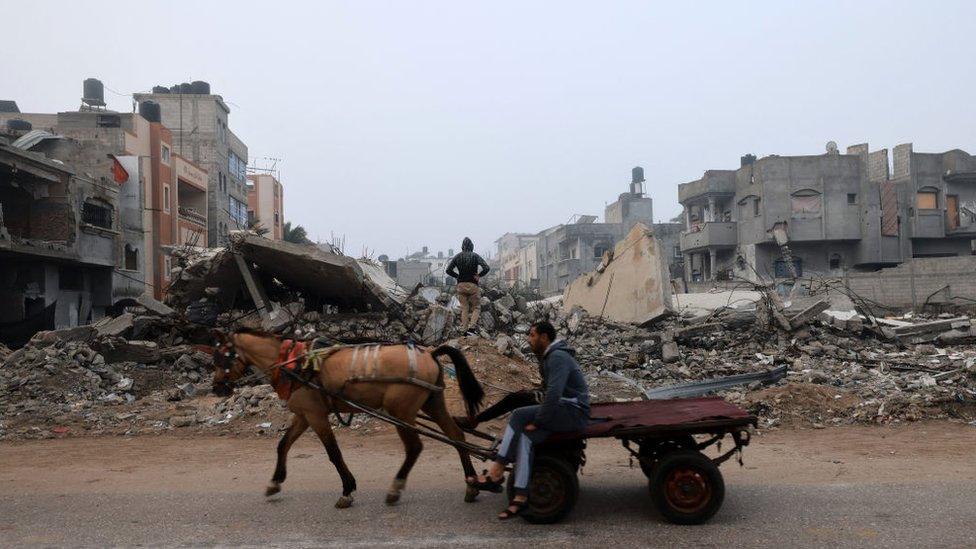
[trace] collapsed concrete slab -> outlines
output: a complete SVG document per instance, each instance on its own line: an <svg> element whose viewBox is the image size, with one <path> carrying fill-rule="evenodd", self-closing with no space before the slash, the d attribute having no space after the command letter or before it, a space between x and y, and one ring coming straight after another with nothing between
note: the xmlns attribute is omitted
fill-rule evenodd
<svg viewBox="0 0 976 549"><path fill-rule="evenodd" d="M230 244L228 248L195 259L184 269L170 287L167 302L178 309L205 298L212 299L226 309L232 307L234 298L245 281L248 294L261 310L265 321L270 322L275 315L273 287L279 284L290 290L301 292L307 296L336 307L341 311L383 311L399 308L407 293L371 263L332 253L316 247L271 240L248 232L239 232L230 234Z"/></svg>
<svg viewBox="0 0 976 549"><path fill-rule="evenodd" d="M621 242L617 243L612 253L608 253L596 271L583 275L568 285L563 296L563 310L569 312L575 306L581 307L591 315L615 321L639 324L646 324L659 318L669 312L671 305L671 291L667 267L667 255L649 227L638 222Z"/></svg>

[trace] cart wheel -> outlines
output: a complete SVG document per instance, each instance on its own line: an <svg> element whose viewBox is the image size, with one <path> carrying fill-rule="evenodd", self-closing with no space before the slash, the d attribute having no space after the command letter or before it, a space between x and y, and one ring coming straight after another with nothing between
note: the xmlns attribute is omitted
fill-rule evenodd
<svg viewBox="0 0 976 549"><path fill-rule="evenodd" d="M534 524L549 524L558 522L567 516L576 504L579 492L579 487L576 469L567 460L551 455L540 455L534 459L532 475L529 485L529 505L520 515L527 521ZM510 501L514 496L514 474L510 474L507 483L507 494Z"/></svg>
<svg viewBox="0 0 976 549"><path fill-rule="evenodd" d="M724 499L724 480L718 468L708 457L697 451L680 450L665 455L657 466L655 476L649 483L651 495L656 507L665 519L675 524L699 524L705 522L715 514L721 506Z"/></svg>

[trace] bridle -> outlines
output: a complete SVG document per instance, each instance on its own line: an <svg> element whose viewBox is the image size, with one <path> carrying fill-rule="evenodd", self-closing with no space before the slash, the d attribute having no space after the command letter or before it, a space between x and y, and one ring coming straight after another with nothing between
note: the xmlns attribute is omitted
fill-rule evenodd
<svg viewBox="0 0 976 549"><path fill-rule="evenodd" d="M214 384L233 390L237 384L248 382L254 379L267 377L265 373L255 368L241 357L237 351L236 347L231 341L227 341L218 346L215 355L221 357L216 365L222 369L225 377ZM230 379L232 367L235 361L240 361L243 365L242 377L235 379ZM249 369L253 371L249 374L245 375Z"/></svg>

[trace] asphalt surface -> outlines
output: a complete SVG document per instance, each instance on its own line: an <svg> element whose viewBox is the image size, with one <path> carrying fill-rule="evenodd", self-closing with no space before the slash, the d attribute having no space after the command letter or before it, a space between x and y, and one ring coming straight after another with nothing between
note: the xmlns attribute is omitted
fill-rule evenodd
<svg viewBox="0 0 976 549"><path fill-rule="evenodd" d="M592 443L581 481L580 502L565 523L539 527L516 520L502 523L493 518L504 502L501 496L482 495L476 504L462 503L463 485L455 454L429 442L399 505L389 507L382 503L386 488L401 458L395 437L384 435L343 440L346 458L360 482L354 507L341 511L332 506L339 494L336 473L312 438L303 439L293 451L289 476L280 495L268 500L261 494L273 466L273 440L147 438L68 440L12 444L0 447L0 546L71 546L204 545L383 547L392 545L417 547L468 546L479 547L588 545L734 547L976 547L976 460L964 450L976 440L974 427L962 427L963 440L956 432L881 436L874 443L860 434L854 446L827 430L763 436L746 451L746 468L730 462L723 466L727 484L726 504L708 524L684 527L665 523L652 507L644 477L612 440ZM923 452L925 439L941 437L957 443L946 451ZM897 436L911 436L917 446L907 446ZM826 450L816 437L834 442Z"/></svg>

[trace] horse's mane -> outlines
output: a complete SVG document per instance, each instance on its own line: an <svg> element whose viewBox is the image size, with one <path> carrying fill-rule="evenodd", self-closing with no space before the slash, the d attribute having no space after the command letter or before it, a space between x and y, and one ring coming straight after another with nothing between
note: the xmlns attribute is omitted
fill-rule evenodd
<svg viewBox="0 0 976 549"><path fill-rule="evenodd" d="M246 327L242 327L235 330L233 334L237 335L241 334L252 335L262 337L267 337L278 338L279 336L270 332L263 330L255 328Z"/></svg>

